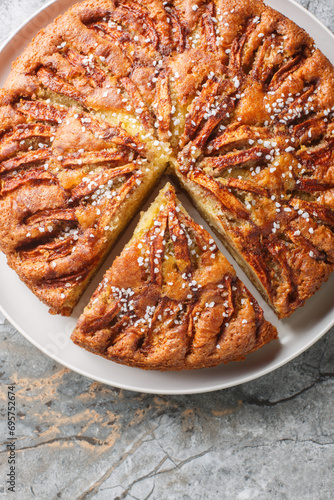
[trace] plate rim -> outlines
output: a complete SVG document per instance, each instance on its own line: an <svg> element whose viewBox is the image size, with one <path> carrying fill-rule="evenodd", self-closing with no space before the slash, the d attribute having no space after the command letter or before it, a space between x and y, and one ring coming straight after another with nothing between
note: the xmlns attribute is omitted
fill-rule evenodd
<svg viewBox="0 0 334 500"><path fill-rule="evenodd" d="M153 389L138 387L117 381L118 382L111 381L103 377L92 374L80 368L74 366L59 356L48 352L41 344L28 334L6 310L0 302L0 311L16 330L20 332L31 344L44 354L61 365L87 378L118 389L157 395L188 395L208 393L233 387L258 379L274 371L295 359L317 342L325 333L329 331L334 324L334 312L331 321L327 324L309 341L295 352L283 359L265 368L261 368L259 372L254 373L242 376L237 380L213 385L209 387L203 387L186 390L182 389L163 389L159 392ZM0 45L0 55L13 40L25 27L45 10L49 8L52 4L61 3L63 0L50 0L38 9L20 24ZM303 6L294 0L283 0L288 4L292 4L298 9L302 10L306 15L331 37L334 43L334 33L326 26L312 13ZM279 3L279 0L271 0L271 3ZM72 5L80 2L73 0ZM44 27L41 25L37 32ZM273 8L280 11L278 7ZM15 62L11 59L11 63Z"/></svg>

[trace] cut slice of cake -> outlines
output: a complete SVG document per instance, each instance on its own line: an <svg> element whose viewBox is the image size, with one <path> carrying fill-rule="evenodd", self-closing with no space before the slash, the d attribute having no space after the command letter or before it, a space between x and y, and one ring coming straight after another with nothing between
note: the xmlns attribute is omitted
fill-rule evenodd
<svg viewBox="0 0 334 500"><path fill-rule="evenodd" d="M209 233L191 219L177 198L173 187L167 183L147 212L143 214L132 238L107 272L80 318L71 338L78 345L92 352L119 363L151 370L177 370L210 367L223 363L239 360L277 337L276 328L263 319L263 312L254 298L238 278L234 270L219 250Z"/></svg>

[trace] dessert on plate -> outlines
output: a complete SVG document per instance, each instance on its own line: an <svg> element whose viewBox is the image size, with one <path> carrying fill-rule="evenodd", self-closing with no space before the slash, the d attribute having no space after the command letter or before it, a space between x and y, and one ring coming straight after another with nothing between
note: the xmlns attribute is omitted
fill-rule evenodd
<svg viewBox="0 0 334 500"><path fill-rule="evenodd" d="M9 265L53 313L69 315L120 233L165 171L175 176L279 318L287 317L317 291L334 269L333 238L334 212L333 183L334 141L334 67L315 46L311 37L294 23L259 0L147 0L139 3L132 0L88 0L74 6L39 33L16 62L0 94L0 249L6 254Z"/></svg>

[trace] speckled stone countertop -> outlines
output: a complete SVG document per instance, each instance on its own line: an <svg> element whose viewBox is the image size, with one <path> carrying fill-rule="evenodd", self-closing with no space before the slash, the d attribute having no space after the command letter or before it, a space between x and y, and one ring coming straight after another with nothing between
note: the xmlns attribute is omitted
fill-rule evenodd
<svg viewBox="0 0 334 500"><path fill-rule="evenodd" d="M227 390L197 396L155 396L122 391L92 381L64 368L47 357L26 341L0 313L0 345L1 399L0 498L31 499L79 499L118 500L122 499L151 500L250 500L332 500L334 488L334 429L333 412L334 374L334 328L309 350L287 365L258 380ZM16 444L17 474L16 493L8 492L5 485L7 471L7 385L9 381L16 382L17 440ZM30 15L47 1L43 0L0 0L1 27L0 43ZM334 32L334 0L301 0L303 4Z"/></svg>

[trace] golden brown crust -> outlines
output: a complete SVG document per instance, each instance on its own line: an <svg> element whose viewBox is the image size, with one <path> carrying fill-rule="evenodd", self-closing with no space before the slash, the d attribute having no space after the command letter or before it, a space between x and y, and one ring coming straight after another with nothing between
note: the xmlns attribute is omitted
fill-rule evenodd
<svg viewBox="0 0 334 500"><path fill-rule="evenodd" d="M0 96L0 247L23 281L57 313L69 314L120 231L170 160L174 172L280 318L288 316L319 288L333 270L332 254L334 210L332 169L334 158L334 69L306 33L292 22L259 0L173 0L167 3L160 0L88 0L74 6L39 33L16 62ZM110 182L117 185L112 199L108 198ZM96 195L103 206L97 211Z"/></svg>
<svg viewBox="0 0 334 500"><path fill-rule="evenodd" d="M234 270L219 251L210 235L190 218L176 198L174 188L168 183L149 210L142 217L132 239L108 271L79 320L71 339L78 345L116 362L147 369L164 370L177 370L210 367L222 363L244 359L246 355L277 337L276 329L263 319L263 312L255 300L237 277Z"/></svg>

